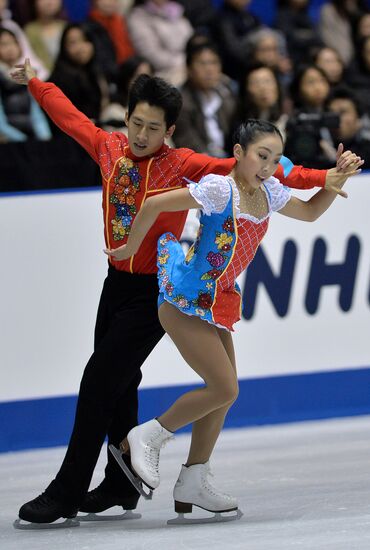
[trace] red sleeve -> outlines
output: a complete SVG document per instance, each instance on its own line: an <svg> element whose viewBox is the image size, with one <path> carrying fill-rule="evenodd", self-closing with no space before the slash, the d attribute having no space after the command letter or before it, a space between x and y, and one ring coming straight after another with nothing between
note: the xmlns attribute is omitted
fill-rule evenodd
<svg viewBox="0 0 370 550"><path fill-rule="evenodd" d="M292 165L287 175L284 174L284 168L282 164L279 164L277 169L274 174L275 177L280 180L283 184L292 188L303 189L310 189L314 187L324 187L326 178L327 170L321 170L306 168L296 165Z"/></svg>
<svg viewBox="0 0 370 550"><path fill-rule="evenodd" d="M51 83L45 82L33 77L29 82L28 86L31 94L52 120L62 131L77 141L90 155L98 163L98 155L99 143L106 140L108 133L103 130L96 127L91 120L76 108L57 86Z"/></svg>
<svg viewBox="0 0 370 550"><path fill-rule="evenodd" d="M231 158L223 159L211 157L207 155L196 153L189 149L178 149L177 152L183 156L182 171L182 175L193 181L197 182L205 175L212 173L223 175L229 174L235 165L235 159Z"/></svg>

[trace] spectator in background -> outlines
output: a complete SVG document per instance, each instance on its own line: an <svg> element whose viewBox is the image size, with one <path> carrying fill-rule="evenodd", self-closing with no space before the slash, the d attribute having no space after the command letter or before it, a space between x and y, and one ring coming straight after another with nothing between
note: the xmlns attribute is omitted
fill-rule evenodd
<svg viewBox="0 0 370 550"><path fill-rule="evenodd" d="M120 64L133 55L134 51L128 31L125 18L120 12L118 0L92 0L92 8L89 14L89 19L104 28L113 44L114 48L116 62Z"/></svg>
<svg viewBox="0 0 370 550"><path fill-rule="evenodd" d="M349 147L351 151L363 158L365 162L363 168L370 169L370 132L364 123L362 106L359 99L353 91L349 87L342 86L334 89L328 99L326 106L329 111L337 114L340 120L339 129L332 129L333 145L329 144L327 151L327 157L331 160L336 158L335 148L342 142L345 148Z"/></svg>
<svg viewBox="0 0 370 550"><path fill-rule="evenodd" d="M101 124L104 130L109 131L119 131L127 135L127 128L125 121L128 104L128 95L129 89L132 83L139 75L144 74L152 76L154 72L153 68L149 62L140 56L132 56L119 66L117 77L116 86L116 90L112 98L112 102L106 106L101 115Z"/></svg>
<svg viewBox="0 0 370 550"><path fill-rule="evenodd" d="M287 42L287 47L289 55L292 60L294 65L297 66L306 60L308 50L313 47L321 44L318 33L313 22L310 17L308 10L309 0L278 0L277 14L275 22L275 27L283 33Z"/></svg>
<svg viewBox="0 0 370 550"><path fill-rule="evenodd" d="M32 14L32 19L24 28L27 37L33 50L50 73L53 69L55 61L59 52L61 36L67 22L63 18L63 9L62 0L31 0Z"/></svg>
<svg viewBox="0 0 370 550"><path fill-rule="evenodd" d="M295 109L294 114L288 119L286 127L286 153L292 161L318 168L326 168L331 164L323 150L323 145L331 141L331 135L328 127L338 124L337 118L324 116L325 104L330 92L330 84L324 72L318 67L314 65L306 65L299 68L292 82L290 90Z"/></svg>
<svg viewBox="0 0 370 550"><path fill-rule="evenodd" d="M147 59L154 68L156 74L176 86L183 84L186 77L185 50L186 44L193 32L190 22L183 15L183 8L179 3L168 0L136 0L135 5L128 17L128 25L134 47L137 53Z"/></svg>
<svg viewBox="0 0 370 550"><path fill-rule="evenodd" d="M333 48L327 46L323 46L313 51L312 59L314 64L323 70L327 77L331 86L335 86L344 82L345 67L343 62L337 51Z"/></svg>
<svg viewBox="0 0 370 550"><path fill-rule="evenodd" d="M247 41L249 33L261 26L259 19L247 10L251 0L225 0L219 11L215 28L215 34L225 72L233 79L239 80L246 68L247 56Z"/></svg>
<svg viewBox="0 0 370 550"><path fill-rule="evenodd" d="M64 30L61 40L61 47L52 73L49 80L58 86L79 110L94 121L99 121L102 108L109 103L108 85L102 73L98 70L95 60L95 47L88 28L83 24L68 24Z"/></svg>
<svg viewBox="0 0 370 550"><path fill-rule="evenodd" d="M29 138L33 138L41 140L47 140L51 138L51 132L46 117L38 105L24 86L16 84L10 78L9 73L16 63L20 63L23 58L23 53L19 43L15 34L7 29L0 28L0 131L1 141L25 141Z"/></svg>
<svg viewBox="0 0 370 550"><path fill-rule="evenodd" d="M272 68L261 64L257 64L250 67L241 82L239 93L239 105L235 127L247 119L252 118L265 120L274 123L284 135L287 118L286 105L283 94L277 75Z"/></svg>
<svg viewBox="0 0 370 550"><path fill-rule="evenodd" d="M41 80L46 80L49 75L49 72L35 54L32 49L25 34L18 24L12 19L12 15L8 8L8 0L0 0L0 26L9 30L15 35L25 57L29 58L32 65L37 72L38 76Z"/></svg>
<svg viewBox="0 0 370 550"><path fill-rule="evenodd" d="M355 37L354 35L355 46L359 45L358 44L362 39L370 36L370 13L365 13L358 19L357 24L355 30Z"/></svg>
<svg viewBox="0 0 370 550"><path fill-rule="evenodd" d="M212 0L178 0L180 4L184 7L184 15L190 22L195 32L203 33L210 38L212 37L213 28L218 15L213 3Z"/></svg>
<svg viewBox="0 0 370 550"><path fill-rule="evenodd" d="M280 32L264 27L257 30L249 34L247 42L248 62L249 65L259 63L266 65L275 71L278 76L280 83L285 87L290 83L292 74L292 64L290 59L287 54L285 38Z"/></svg>
<svg viewBox="0 0 370 550"><path fill-rule="evenodd" d="M226 137L230 134L232 122L235 114L236 100L229 83L229 79L222 74L221 59L215 46L210 43L199 43L188 48L187 55L187 64L188 78L181 90L183 101L183 106L178 119L173 139L176 147L184 147L191 148L200 153L204 153L221 158L227 156L226 147Z"/></svg>
<svg viewBox="0 0 370 550"><path fill-rule="evenodd" d="M347 82L358 94L365 107L367 114L370 115L370 98L369 94L370 82L370 37L366 37L361 40L358 45L358 50L355 59L349 67L347 75Z"/></svg>
<svg viewBox="0 0 370 550"><path fill-rule="evenodd" d="M330 91L330 83L324 71L315 65L311 64L302 66L298 69L295 75L290 88L291 96L296 109L303 112L314 113L319 113L323 111L325 103Z"/></svg>
<svg viewBox="0 0 370 550"><path fill-rule="evenodd" d="M10 0L10 8L14 18L17 23L22 27L31 20L32 16L31 15L31 8L29 0Z"/></svg>
<svg viewBox="0 0 370 550"><path fill-rule="evenodd" d="M365 0L332 0L323 5L320 12L319 27L319 32L324 43L328 46L336 49L345 65L348 66L354 55L354 36L353 31L356 26L358 20L368 9Z"/></svg>

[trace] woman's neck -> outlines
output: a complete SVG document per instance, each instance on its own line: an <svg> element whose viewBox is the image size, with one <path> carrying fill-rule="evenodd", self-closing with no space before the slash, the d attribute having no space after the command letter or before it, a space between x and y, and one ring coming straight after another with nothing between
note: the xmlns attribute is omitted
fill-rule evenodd
<svg viewBox="0 0 370 550"><path fill-rule="evenodd" d="M230 174L232 178L233 178L240 193L244 195L252 195L254 194L256 189L253 187L239 174L238 173L237 169L234 169Z"/></svg>

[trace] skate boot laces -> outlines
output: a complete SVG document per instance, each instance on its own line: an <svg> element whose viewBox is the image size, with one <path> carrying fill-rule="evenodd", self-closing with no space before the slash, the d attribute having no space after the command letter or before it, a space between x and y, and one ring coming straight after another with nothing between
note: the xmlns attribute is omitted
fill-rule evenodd
<svg viewBox="0 0 370 550"><path fill-rule="evenodd" d="M158 432L154 433L151 437L148 442L145 446L145 458L147 466L151 473L157 476L159 475L159 457L160 449L165 447L168 442L174 438L174 436L167 437L164 441L159 438L161 434L161 430L158 430Z"/></svg>
<svg viewBox="0 0 370 550"><path fill-rule="evenodd" d="M217 497L221 497L231 501L233 498L229 495L219 490L212 485L209 480L208 477L214 478L215 477L212 471L211 470L209 465L207 465L204 472L202 476L202 488L206 490L210 495Z"/></svg>

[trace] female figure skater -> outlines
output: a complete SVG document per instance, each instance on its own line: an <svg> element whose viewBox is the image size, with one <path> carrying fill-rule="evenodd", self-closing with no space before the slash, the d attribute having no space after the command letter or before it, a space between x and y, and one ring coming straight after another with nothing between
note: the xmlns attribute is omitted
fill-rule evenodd
<svg viewBox="0 0 370 550"><path fill-rule="evenodd" d="M171 233L162 234L158 242L159 317L164 329L174 342L184 359L205 382L205 386L182 395L169 409L158 417L134 428L128 433L127 441L130 448L132 468L144 483L152 489L159 486L159 450L175 431L189 423L193 423L192 450L196 460L183 466L174 490L175 510L181 513L191 512L193 505L215 512L237 510L237 500L220 492L209 484L207 477L209 472L209 459L222 427L226 413L238 394L238 384L231 332L234 324L240 318L241 296L236 279L252 260L258 247L268 228L269 218L273 211L304 221L313 221L324 213L336 197L335 193L322 189L306 202L291 196L290 191L273 176L283 151L283 139L278 129L269 122L251 119L238 127L234 137L234 153L236 164L229 176L207 175L197 183L189 183L188 187L148 198L134 221L127 244L104 252L118 260L127 259L137 252L146 234L160 213L187 210L193 208L201 209L200 229L196 240L185 258L180 244ZM342 186L348 177L358 173L362 160L357 160L343 173ZM196 453L200 441L202 452ZM122 441L121 448L125 448L126 443Z"/></svg>

